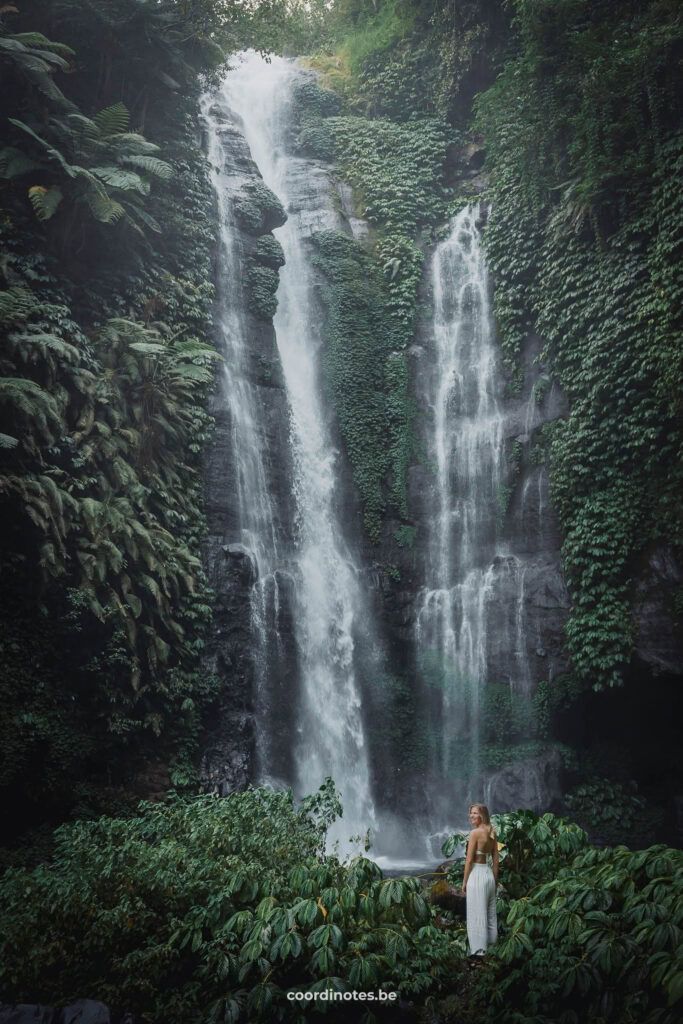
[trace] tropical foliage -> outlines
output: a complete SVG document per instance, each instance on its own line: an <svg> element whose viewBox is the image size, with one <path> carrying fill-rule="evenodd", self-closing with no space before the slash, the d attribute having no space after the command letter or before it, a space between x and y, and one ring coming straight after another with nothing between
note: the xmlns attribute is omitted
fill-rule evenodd
<svg viewBox="0 0 683 1024"><path fill-rule="evenodd" d="M483 1019L512 1022L532 1013L537 1021L556 1020L560 998L561 1020L574 1024L587 1019L626 1020L671 1024L678 1019L683 988L683 964L681 960L681 888L683 884L683 853L658 846L635 852L620 846L601 850L587 849L522 900L512 900L506 919L509 932L499 945L486 982L493 995L481 993L480 1006L486 1005Z"/></svg>
<svg viewBox="0 0 683 1024"><path fill-rule="evenodd" d="M501 848L501 887L498 904L501 939L472 983L468 977L464 924L451 913L431 906L419 878L385 878L377 865L361 855L344 862L323 853L326 831L342 808L330 779L296 809L290 794L254 788L228 797L175 797L163 804L141 803L134 818L108 818L62 826L56 833L53 860L34 869L9 869L0 885L4 929L0 944L0 983L20 999L44 1003L73 999L84 991L156 1022L184 1016L225 1022L295 1020L315 993L327 992L332 1020L367 1020L365 1009L352 1000L352 992L382 991L386 1007L375 1006L379 1019L395 1019L389 994L429 1004L434 1020L448 1020L455 1007L463 1018L518 1021L521 1014L544 1023L557 1019L557 994L561 991L563 1020L632 1019L673 1022L681 996L680 927L681 852L658 846L634 853L625 848L591 849L582 830L560 819L521 810L493 818ZM454 835L443 846L450 854L463 837ZM462 858L451 873L453 883L462 879Z"/></svg>
<svg viewBox="0 0 683 1024"><path fill-rule="evenodd" d="M511 1022L532 1019L540 1024L557 1020L571 1024L586 1020L635 1020L654 1023L677 1021L683 990L683 965L681 961L681 892L683 885L683 853L658 845L634 852L624 846L596 849L589 845L585 831L549 813L539 816L525 809L492 817L500 849L500 883L497 903L500 939L481 974L469 1010L485 1020ZM467 837L456 833L444 843L443 854L451 855ZM457 885L462 879L463 861L455 861L449 877Z"/></svg>
<svg viewBox="0 0 683 1024"><path fill-rule="evenodd" d="M285 993L381 989L409 995L441 988L455 959L462 954L461 941L435 929L419 880L412 878L384 879L377 865L361 856L344 864L322 853L326 829L341 808L330 780L295 810L290 794L254 789L227 797L175 798L167 804L141 804L136 818L89 821L61 827L56 833L54 860L31 871L10 869L0 885L4 929L0 947L0 985L23 1000L58 1001L86 991L155 1022L188 1017L219 1021L297 1019L300 1012ZM350 1004L342 1001L340 1019L349 1019Z"/></svg>
<svg viewBox="0 0 683 1024"><path fill-rule="evenodd" d="M112 0L106 3L25 2L0 10L0 63L3 79L3 121L0 130L0 326L4 335L0 376L0 496L5 527L2 556L3 765L0 784L14 826L20 830L37 815L62 817L71 808L89 813L125 796L118 784L143 767L155 741L178 779L190 780L189 760L214 683L198 669L211 600L201 569L200 458L210 421L205 410L215 356L211 349L213 210L206 162L196 146L198 95L204 83L226 63L225 48L247 40L265 11L236 4ZM39 635L49 622L49 643Z"/></svg>

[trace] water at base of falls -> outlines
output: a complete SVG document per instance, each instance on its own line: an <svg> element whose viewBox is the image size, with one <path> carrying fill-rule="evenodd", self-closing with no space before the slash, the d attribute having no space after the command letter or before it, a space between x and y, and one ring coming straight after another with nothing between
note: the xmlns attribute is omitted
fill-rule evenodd
<svg viewBox="0 0 683 1024"><path fill-rule="evenodd" d="M309 233L338 225L325 223L325 211L317 209L315 192L305 190L306 161L288 153L293 85L306 74L291 62L274 56L269 63L252 54L239 57L216 98L242 120L245 138L263 179L288 211L288 221L274 233L283 247L286 262L280 273L277 314L274 323L290 411L290 443L293 469L294 529L285 558L293 580L292 617L298 653L298 678L286 681L296 705L296 734L291 737L297 778L288 780L300 795L317 789L326 776L332 776L341 794L345 816L331 829L330 840L343 840L376 824L370 789L368 757L363 730L360 693L355 664L357 639L366 628L367 613L355 563L338 517L337 460L321 398L320 359L321 340L313 298L313 275L307 259L304 238ZM267 555L259 557L270 573L284 554L259 538L255 547L267 548ZM253 492L244 495L245 506L263 504L255 484ZM268 757L262 753L263 775L268 776ZM269 528L266 519L256 530ZM268 686L267 665L263 685Z"/></svg>

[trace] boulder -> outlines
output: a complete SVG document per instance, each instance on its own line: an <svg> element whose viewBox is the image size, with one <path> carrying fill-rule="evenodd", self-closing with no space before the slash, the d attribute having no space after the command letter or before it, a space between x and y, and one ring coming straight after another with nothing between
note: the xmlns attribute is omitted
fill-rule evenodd
<svg viewBox="0 0 683 1024"><path fill-rule="evenodd" d="M444 878L433 884L429 891L429 902L433 905L453 912L464 919L466 912L466 898L462 890L452 885Z"/></svg>
<svg viewBox="0 0 683 1024"><path fill-rule="evenodd" d="M560 774L562 767L561 754L556 750L548 750L535 757L524 759L507 766L489 777L485 785L485 803L492 811L499 813L522 807L531 809L538 813L546 812L561 799Z"/></svg>
<svg viewBox="0 0 683 1024"><path fill-rule="evenodd" d="M90 999L81 999L63 1008L57 1008L40 1004L0 1004L0 1024L113 1024L109 1008L99 1001ZM135 1024L130 1014L125 1014L120 1024Z"/></svg>

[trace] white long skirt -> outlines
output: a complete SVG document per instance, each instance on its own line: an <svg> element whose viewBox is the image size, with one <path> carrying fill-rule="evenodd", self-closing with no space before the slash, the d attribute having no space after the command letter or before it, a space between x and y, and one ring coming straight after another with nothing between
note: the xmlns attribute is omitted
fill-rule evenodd
<svg viewBox="0 0 683 1024"><path fill-rule="evenodd" d="M495 880L491 867L484 864L474 863L467 881L466 894L466 915L468 939L471 954L483 955L490 945L496 944L497 939L496 892Z"/></svg>

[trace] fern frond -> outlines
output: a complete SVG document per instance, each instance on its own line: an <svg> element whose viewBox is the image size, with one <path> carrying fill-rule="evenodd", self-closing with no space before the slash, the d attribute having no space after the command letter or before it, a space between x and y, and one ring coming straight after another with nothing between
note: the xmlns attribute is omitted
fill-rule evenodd
<svg viewBox="0 0 683 1024"><path fill-rule="evenodd" d="M12 118L8 118L9 122L19 128L31 137L45 149L49 156L58 162L64 171L69 177L74 178L77 176L75 168L71 166L61 153L53 146L22 121Z"/></svg>
<svg viewBox="0 0 683 1024"><path fill-rule="evenodd" d="M26 416L33 419L48 433L48 420L60 425L59 409L53 397L45 391L34 381L28 378L0 378L0 401L10 401Z"/></svg>
<svg viewBox="0 0 683 1024"><path fill-rule="evenodd" d="M95 192L85 192L84 198L92 213L95 219L103 223L114 223L119 220L125 211L122 205L116 201Z"/></svg>
<svg viewBox="0 0 683 1024"><path fill-rule="evenodd" d="M128 132L117 135L115 140L117 147L121 147L125 143L127 147L133 147L130 153L145 154L152 154L160 151L160 146L147 140L145 137L137 133Z"/></svg>
<svg viewBox="0 0 683 1024"><path fill-rule="evenodd" d="M93 141L99 140L100 135L99 129L93 120L80 113L68 113L67 118L70 128L75 132Z"/></svg>
<svg viewBox="0 0 683 1024"><path fill-rule="evenodd" d="M210 383L213 378L212 373L208 368L194 365L195 364L183 364L174 366L173 375L175 379L195 383Z"/></svg>
<svg viewBox="0 0 683 1024"><path fill-rule="evenodd" d="M139 219L144 224L156 233L161 233L161 228L157 221L143 209L136 205L132 208L129 204L128 216L133 226L140 232L139 226L135 223L135 218ZM131 214L131 209L134 213L134 218Z"/></svg>
<svg viewBox="0 0 683 1024"><path fill-rule="evenodd" d="M29 189L29 198L34 211L39 220L49 220L63 198L62 189L53 184L50 188L46 188L42 185L32 185Z"/></svg>
<svg viewBox="0 0 683 1024"><path fill-rule="evenodd" d="M17 347L35 347L44 358L50 351L65 361L71 363L77 362L80 357L79 349L55 335L41 332L31 334L24 332L19 333L14 332L9 335L8 340Z"/></svg>
<svg viewBox="0 0 683 1024"><path fill-rule="evenodd" d="M126 191L135 190L144 195L148 194L150 190L149 184L136 173L117 166L92 167L92 173L109 186Z"/></svg>
<svg viewBox="0 0 683 1024"><path fill-rule="evenodd" d="M94 116L93 120L102 134L106 136L125 133L129 125L129 112L123 103L118 103L104 109Z"/></svg>
<svg viewBox="0 0 683 1024"><path fill-rule="evenodd" d="M134 342L129 344L129 349L144 355L163 355L168 351L165 345L151 342Z"/></svg>
<svg viewBox="0 0 683 1024"><path fill-rule="evenodd" d="M0 293L0 322L8 325L25 321L38 307L37 300L31 291L24 287L14 286Z"/></svg>
<svg viewBox="0 0 683 1024"><path fill-rule="evenodd" d="M159 178L165 180L171 178L174 172L172 166L166 162L158 158L148 155L138 154L126 155L120 158L121 162L138 167Z"/></svg>
<svg viewBox="0 0 683 1024"><path fill-rule="evenodd" d="M35 48L27 48L26 55L22 55L21 63L26 66L28 58L37 59L42 64L47 65L47 71L53 72L55 67L63 70L68 70L71 66L71 62L55 52L49 52ZM51 69L50 65L54 65Z"/></svg>
<svg viewBox="0 0 683 1024"><path fill-rule="evenodd" d="M66 44L52 41L39 32L24 32L22 33L14 33L11 38L20 42L25 46L48 50L66 57L74 57L76 54L74 50Z"/></svg>

